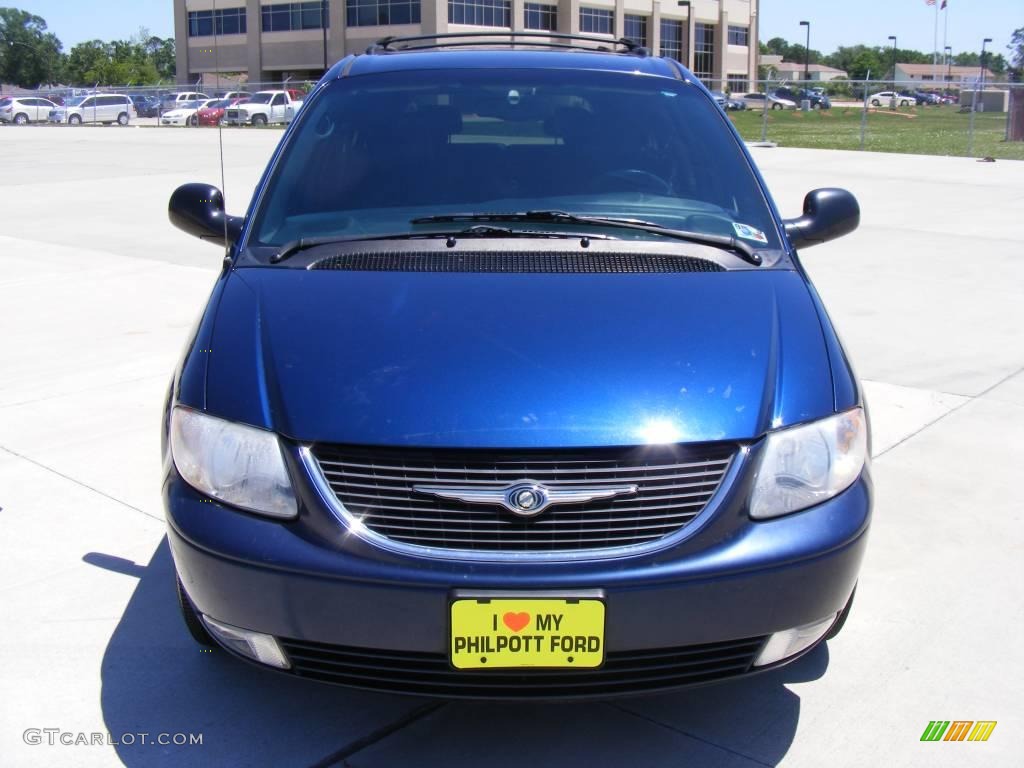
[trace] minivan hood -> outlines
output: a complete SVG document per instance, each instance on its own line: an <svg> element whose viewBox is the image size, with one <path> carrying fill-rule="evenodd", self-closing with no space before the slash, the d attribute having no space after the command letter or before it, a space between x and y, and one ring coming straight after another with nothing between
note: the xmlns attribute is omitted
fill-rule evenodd
<svg viewBox="0 0 1024 768"><path fill-rule="evenodd" d="M295 440L394 446L507 448L601 446L749 439L777 427L823 417L835 410L831 374L820 322L806 284L795 271L777 270L665 274L479 274L311 271L281 267L235 269L226 279L208 355L205 409L218 416L275 430Z"/></svg>

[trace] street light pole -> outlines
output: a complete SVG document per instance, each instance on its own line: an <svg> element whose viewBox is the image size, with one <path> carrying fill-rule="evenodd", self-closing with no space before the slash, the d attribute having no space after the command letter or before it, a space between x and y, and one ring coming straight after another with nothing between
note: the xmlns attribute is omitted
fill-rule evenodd
<svg viewBox="0 0 1024 768"><path fill-rule="evenodd" d="M325 74L328 68L327 39L327 0L321 0L321 21L323 45L323 67Z"/></svg>
<svg viewBox="0 0 1024 768"><path fill-rule="evenodd" d="M804 77L804 87L807 88L809 81L809 54L810 50L809 46L810 32L810 21L800 21L798 25L807 27L806 36L805 56Z"/></svg>
<svg viewBox="0 0 1024 768"><path fill-rule="evenodd" d="M887 38L893 42L892 55L892 95L890 105L890 109L895 109L897 101L896 98L896 59L897 37L891 35Z"/></svg>
<svg viewBox="0 0 1024 768"><path fill-rule="evenodd" d="M980 80L980 87L982 91L984 90L986 66L985 60L986 56L986 44L992 42L992 38L984 38L982 47L980 63L981 63Z"/></svg>
<svg viewBox="0 0 1024 768"><path fill-rule="evenodd" d="M968 155L973 157L974 151L974 136L975 114L978 108L977 101L979 86L983 89L984 85L985 63L986 47L987 43L992 42L992 38L984 38L982 47L981 60L981 70L979 79L975 84L970 115L969 128ZM984 101L981 108L984 109Z"/></svg>
<svg viewBox="0 0 1024 768"><path fill-rule="evenodd" d="M687 8L686 49L686 59L685 66L692 71L693 63L691 59L691 43L692 37L691 33L693 17L693 8L691 0L678 0L678 6Z"/></svg>
<svg viewBox="0 0 1024 768"><path fill-rule="evenodd" d="M948 92L950 87L951 79L951 53L952 49L951 46L945 46L944 50L946 55L947 71L946 84L943 92Z"/></svg>

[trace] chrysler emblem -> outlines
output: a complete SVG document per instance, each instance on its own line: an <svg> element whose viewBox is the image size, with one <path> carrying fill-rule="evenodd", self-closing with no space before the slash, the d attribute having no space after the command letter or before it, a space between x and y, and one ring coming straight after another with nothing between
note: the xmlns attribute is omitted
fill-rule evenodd
<svg viewBox="0 0 1024 768"><path fill-rule="evenodd" d="M637 493L637 486L632 484L626 485L586 487L561 486L549 487L527 479L509 486L493 488L433 486L414 486L414 492L460 501L469 504L485 504L500 505L517 516L525 518L535 517L551 506L559 504L577 504Z"/></svg>

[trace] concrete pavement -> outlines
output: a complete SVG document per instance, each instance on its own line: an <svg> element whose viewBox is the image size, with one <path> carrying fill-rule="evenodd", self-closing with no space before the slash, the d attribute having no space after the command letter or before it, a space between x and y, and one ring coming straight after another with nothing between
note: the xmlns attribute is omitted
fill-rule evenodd
<svg viewBox="0 0 1024 768"><path fill-rule="evenodd" d="M219 252L170 228L165 211L170 190L186 180L220 184L217 131L83 130L2 130L4 178L0 191L0 519L0 600L5 630L0 638L0 763L7 765L468 765L714 766L1017 765L1024 742L1024 708L1017 690L1024 666L1014 643L1024 627L1020 474L1024 420L1024 163L776 149L756 149L756 158L786 216L798 214L804 192L816 186L847 186L864 207L862 229L841 241L806 251L804 260L866 384L875 435L876 517L853 616L841 636L796 664L751 680L647 699L573 705L447 704L348 691L269 674L192 644L178 618L159 496L158 418L170 370L219 268ZM280 131L224 131L228 208L241 213ZM920 743L921 732L931 719L1000 721L987 743ZM131 736L132 744L55 745L25 743L28 728ZM141 734L202 734L203 745L142 743Z"/></svg>

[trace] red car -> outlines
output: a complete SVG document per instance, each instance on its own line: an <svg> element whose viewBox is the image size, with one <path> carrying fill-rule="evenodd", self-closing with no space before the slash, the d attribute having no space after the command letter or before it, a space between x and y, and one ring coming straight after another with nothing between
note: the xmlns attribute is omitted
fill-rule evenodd
<svg viewBox="0 0 1024 768"><path fill-rule="evenodd" d="M197 116L199 126L217 126L223 118L226 108L239 104L248 102L248 98L233 98L231 99L223 99L213 103L207 107L198 111Z"/></svg>

